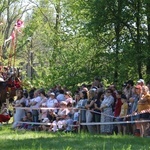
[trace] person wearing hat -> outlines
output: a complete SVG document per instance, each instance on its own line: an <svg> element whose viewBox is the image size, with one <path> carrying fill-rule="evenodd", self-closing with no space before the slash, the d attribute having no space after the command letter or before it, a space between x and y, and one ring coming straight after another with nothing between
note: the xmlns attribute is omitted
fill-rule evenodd
<svg viewBox="0 0 150 150"><path fill-rule="evenodd" d="M68 113L70 112L68 108L67 107L67 102L65 101L61 101L60 104L60 108L57 114L56 119L56 120L52 122L51 129L51 131L56 132L56 131L61 130L61 131L65 129L64 127L66 126L66 121Z"/></svg>
<svg viewBox="0 0 150 150"><path fill-rule="evenodd" d="M126 96L123 94L121 96L122 107L121 105L121 111L119 116L118 121L126 121L126 117L128 112L128 105ZM126 124L118 124L118 133L121 134L123 133L124 136L126 133Z"/></svg>
<svg viewBox="0 0 150 150"><path fill-rule="evenodd" d="M137 82L138 85L144 86L145 85L145 81L143 79L139 79Z"/></svg>
<svg viewBox="0 0 150 150"><path fill-rule="evenodd" d="M54 92L50 92L48 95L49 97L46 103L46 106L49 108L54 108L58 107L58 102L56 98L55 97L55 93ZM57 110L57 109L55 109L54 111L56 114Z"/></svg>

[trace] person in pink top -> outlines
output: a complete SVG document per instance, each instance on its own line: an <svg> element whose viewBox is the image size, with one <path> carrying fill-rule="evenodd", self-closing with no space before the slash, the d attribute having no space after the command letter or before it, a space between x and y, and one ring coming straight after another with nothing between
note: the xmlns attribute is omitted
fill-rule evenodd
<svg viewBox="0 0 150 150"><path fill-rule="evenodd" d="M65 101L67 102L67 106L70 107L72 107L73 103L72 93L70 91L66 91L68 92L65 92Z"/></svg>

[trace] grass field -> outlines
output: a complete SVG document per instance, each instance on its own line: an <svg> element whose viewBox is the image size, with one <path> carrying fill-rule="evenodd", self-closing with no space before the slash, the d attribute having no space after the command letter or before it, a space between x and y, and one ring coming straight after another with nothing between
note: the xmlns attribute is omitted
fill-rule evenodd
<svg viewBox="0 0 150 150"><path fill-rule="evenodd" d="M87 133L65 133L61 132L53 133L33 131L15 131L10 129L10 125L3 125L0 129L0 150L150 150L150 138L144 138L129 136L113 135L109 136L103 135L91 135Z"/></svg>

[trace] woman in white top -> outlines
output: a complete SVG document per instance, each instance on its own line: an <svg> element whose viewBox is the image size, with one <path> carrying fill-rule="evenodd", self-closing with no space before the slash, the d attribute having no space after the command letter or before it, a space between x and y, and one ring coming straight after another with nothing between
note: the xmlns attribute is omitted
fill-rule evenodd
<svg viewBox="0 0 150 150"><path fill-rule="evenodd" d="M47 113L47 109L43 109L47 107L46 104L46 103L48 99L47 98L44 90L42 90L39 92L40 98L41 96L41 101L39 105L40 108L44 108L40 110L39 113L39 120L42 121L45 117L46 119Z"/></svg>
<svg viewBox="0 0 150 150"><path fill-rule="evenodd" d="M66 121L68 113L70 112L68 108L67 107L67 102L63 101L60 103L60 109L59 110L55 121L53 121L51 128L51 130L55 132L55 131L59 130L63 130L66 125Z"/></svg>
<svg viewBox="0 0 150 150"><path fill-rule="evenodd" d="M49 98L46 103L46 106L49 108L54 108L58 107L58 102L56 98L55 97L55 93L51 92L50 94L49 92ZM57 109L53 110L56 112L57 112Z"/></svg>
<svg viewBox="0 0 150 150"><path fill-rule="evenodd" d="M40 98L41 96L41 101L39 105L41 107L43 103L46 103L48 99L47 98L45 93L46 92L42 90L42 91L39 92Z"/></svg>

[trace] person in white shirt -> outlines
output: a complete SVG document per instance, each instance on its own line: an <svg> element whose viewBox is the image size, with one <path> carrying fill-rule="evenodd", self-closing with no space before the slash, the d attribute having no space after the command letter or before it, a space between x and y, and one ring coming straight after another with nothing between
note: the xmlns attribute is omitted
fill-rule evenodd
<svg viewBox="0 0 150 150"><path fill-rule="evenodd" d="M41 107L43 103L45 104L46 103L48 99L46 95L44 90L42 90L42 92L41 90L39 94L41 98L41 100L39 106Z"/></svg>
<svg viewBox="0 0 150 150"><path fill-rule="evenodd" d="M31 100L30 105L30 106L32 109L33 122L38 122L39 111L38 110L41 100L42 100L39 94L40 92L40 90L36 90L34 93L34 99Z"/></svg>
<svg viewBox="0 0 150 150"><path fill-rule="evenodd" d="M49 92L49 98L46 103L46 106L49 108L54 108L58 107L58 102L56 98L55 97L55 93L51 92L50 94ZM54 111L56 114L57 110L57 109L55 109Z"/></svg>

